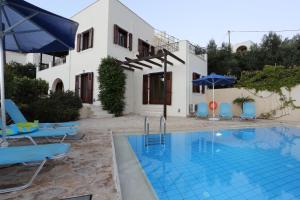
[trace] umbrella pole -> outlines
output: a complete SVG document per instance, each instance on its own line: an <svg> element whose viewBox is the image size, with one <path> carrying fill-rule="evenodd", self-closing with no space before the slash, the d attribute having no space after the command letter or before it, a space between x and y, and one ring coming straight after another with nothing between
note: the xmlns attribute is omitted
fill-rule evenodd
<svg viewBox="0 0 300 200"><path fill-rule="evenodd" d="M5 146L9 146L8 145L6 138L6 120L5 103L5 94L4 77L4 64L5 66L4 58L5 54L4 47L4 36L2 35L0 39L0 79L1 101L1 108L2 132L3 142L1 143L1 147Z"/></svg>

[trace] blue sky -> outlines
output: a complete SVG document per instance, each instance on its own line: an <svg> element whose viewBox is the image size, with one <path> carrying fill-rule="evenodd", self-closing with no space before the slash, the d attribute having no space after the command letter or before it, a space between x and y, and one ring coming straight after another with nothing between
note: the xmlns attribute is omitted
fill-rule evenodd
<svg viewBox="0 0 300 200"><path fill-rule="evenodd" d="M159 30L162 30L180 39L187 39L202 46L206 45L210 39L214 38L218 44L224 41L228 42L227 30L283 30L300 29L300 11L299 13L300 4L300 0L208 0L120 0L127 6ZM43 8L64 16L69 17L96 0L27 0L30 2ZM263 33L232 33L232 43L250 40L256 42L260 41ZM300 32L292 32L280 33L285 37L289 37Z"/></svg>

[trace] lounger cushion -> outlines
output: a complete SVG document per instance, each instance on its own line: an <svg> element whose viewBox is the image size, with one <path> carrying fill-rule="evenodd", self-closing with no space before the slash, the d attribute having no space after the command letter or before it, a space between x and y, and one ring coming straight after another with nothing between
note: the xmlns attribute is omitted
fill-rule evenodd
<svg viewBox="0 0 300 200"><path fill-rule="evenodd" d="M39 128L39 123L37 122L32 123L30 122L20 122L22 123L18 123L16 124L18 128L18 131L21 133L31 133L37 131Z"/></svg>
<svg viewBox="0 0 300 200"><path fill-rule="evenodd" d="M70 149L70 144L60 143L58 144L47 144L43 145L25 146L8 147L4 148L0 148L0 165L18 164L20 163L37 162L42 161L46 159L52 159L58 156L66 154Z"/></svg>
<svg viewBox="0 0 300 200"><path fill-rule="evenodd" d="M17 135L19 134L18 127L15 125L9 125L11 126L7 126L6 132L6 136L12 136ZM0 130L0 136L4 133L2 132L4 131ZM2 129L2 124L0 121L0 129Z"/></svg>

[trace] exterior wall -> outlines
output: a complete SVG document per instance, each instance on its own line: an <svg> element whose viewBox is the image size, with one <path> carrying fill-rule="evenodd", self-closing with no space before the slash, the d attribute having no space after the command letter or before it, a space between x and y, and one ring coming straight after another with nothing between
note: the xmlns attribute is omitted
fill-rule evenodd
<svg viewBox="0 0 300 200"><path fill-rule="evenodd" d="M75 76L83 73L90 72L94 72L94 104L101 104L97 100L98 90L97 71L102 58L112 56L122 61L126 57L135 58L138 53L138 39L141 39L154 46L155 29L141 18L117 0L102 0L96 2L71 18L79 23L78 34L93 27L94 29L94 39L93 48L78 52L75 50L70 51L66 64L57 66L41 71L37 71L37 77L48 81L51 90L56 79L60 78L63 82L65 90L75 90ZM172 105L168 106L168 115L177 116L187 116L189 113L189 103L198 102L204 96L192 94L192 73L196 72L203 75L207 75L207 60L190 52L190 43L187 41L179 41L179 50L173 53L186 62L185 66L169 56L168 60L174 63L174 66L168 66L168 72L172 71ZM162 115L163 105L142 105L143 89L143 75L158 72L163 72L163 68L153 66L153 69L147 69L146 67L142 70L136 69L134 72L125 70L127 77L125 99L126 105L125 114L130 113L136 113L148 115ZM116 24L133 35L132 51L113 43L113 31L115 23Z"/></svg>
<svg viewBox="0 0 300 200"><path fill-rule="evenodd" d="M190 69L188 74L189 78L188 85L188 93L187 97L189 97L189 104L197 104L206 100L206 94L198 93L193 93L193 86L192 82L193 78L192 76L193 72L200 74L202 76L206 76L207 74L207 62L205 57L203 58L200 57L193 54L189 54L189 58L188 62L189 68Z"/></svg>
<svg viewBox="0 0 300 200"><path fill-rule="evenodd" d="M79 52L75 50L70 51L70 75L70 85L69 89L75 91L75 77L80 74L88 72L94 72L94 85L93 98L95 102L97 100L98 88L98 83L97 79L98 73L97 71L102 58L107 57L107 42L108 26L107 28L109 0L102 0L96 2L71 18L76 21L80 24L77 33L83 32L93 27L94 29L94 37L93 48L92 48ZM77 46L77 40L76 43Z"/></svg>
<svg viewBox="0 0 300 200"><path fill-rule="evenodd" d="M107 54L116 58L120 60L124 60L126 56L130 58L135 58L138 53L138 39L141 39L147 42L151 45L153 44L154 32L154 28L120 2L116 0L110 0L109 3L109 7L108 30L108 34L106 39L108 44L107 45ZM125 113L130 113L135 112L135 105L140 102L135 98L142 94L136 91L138 90L135 88L143 82L138 81L135 76L140 76L140 70L134 70L136 72L126 71L127 76L126 85L126 89L125 98L126 106ZM115 24L133 35L132 52L127 48L122 47L118 45L114 44L113 40L114 32L114 26Z"/></svg>
<svg viewBox="0 0 300 200"><path fill-rule="evenodd" d="M6 63L16 62L18 63L25 64L27 63L26 56L27 58L26 54L18 53L7 51L6 52Z"/></svg>
<svg viewBox="0 0 300 200"><path fill-rule="evenodd" d="M255 100L257 111L257 116L261 115L262 113L266 113L278 108L281 106L280 98L279 95L265 91L255 94L255 92L244 89L232 88L226 89L215 89L215 95L216 101L219 105L222 102L232 103L235 98L241 97L245 97L249 96ZM293 110L289 108L287 108L281 111L277 111L275 118L282 116L277 120L300 121L300 109ZM289 92L284 89L284 93L288 98L290 97L295 100L294 104L297 106L300 106L300 85L296 86ZM235 116L240 116L241 112L241 108L237 105L233 105L233 112ZM212 90L208 90L207 97L207 102L212 101ZM219 107L216 111L216 113L219 113Z"/></svg>
<svg viewBox="0 0 300 200"><path fill-rule="evenodd" d="M49 85L49 90L53 90L53 85L58 78L62 80L64 88L64 90L68 90L70 87L69 76L70 72L69 67L69 62L68 62L63 65L61 65L53 67L50 66L50 68L45 70L39 71L37 74L37 78L40 78L47 81Z"/></svg>

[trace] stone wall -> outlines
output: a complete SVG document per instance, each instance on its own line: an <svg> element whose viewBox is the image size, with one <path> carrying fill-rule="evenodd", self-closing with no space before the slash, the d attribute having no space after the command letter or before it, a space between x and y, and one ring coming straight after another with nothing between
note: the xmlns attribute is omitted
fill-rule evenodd
<svg viewBox="0 0 300 200"><path fill-rule="evenodd" d="M280 101L280 97L278 94L266 91L255 93L255 90L250 90L243 88L240 89L236 88L228 88L224 89L215 89L215 97L218 104L225 102L232 103L235 98L242 97L246 97L248 96L254 99L256 104L257 110L257 117L264 113L267 113L273 110L277 110L274 116L275 119L286 121L284 120L291 121L300 121L300 109L293 109L287 106L285 109L279 110L280 106L282 106L282 102ZM294 88L290 92L284 89L283 90L284 95L286 95L287 99L292 98L296 106L300 106L300 84ZM235 116L240 116L241 112L241 107L233 104L233 112ZM212 99L212 90L207 90L206 98L209 103ZM216 114L220 111L217 109Z"/></svg>

